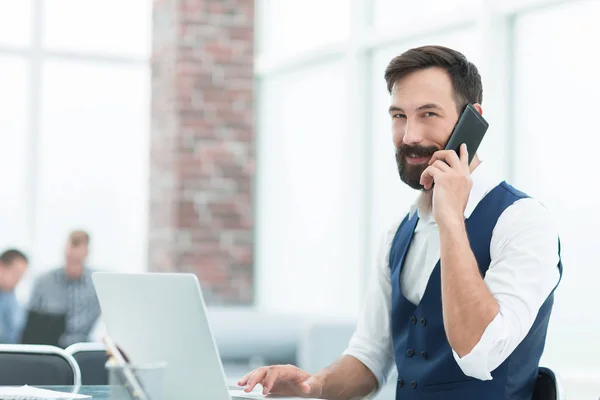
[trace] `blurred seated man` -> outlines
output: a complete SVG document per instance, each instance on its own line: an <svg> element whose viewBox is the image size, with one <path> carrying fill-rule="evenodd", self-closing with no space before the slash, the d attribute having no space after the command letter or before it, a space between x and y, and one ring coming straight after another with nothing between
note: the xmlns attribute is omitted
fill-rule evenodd
<svg viewBox="0 0 600 400"><path fill-rule="evenodd" d="M85 231L73 231L69 236L66 247L64 267L53 270L39 277L35 284L28 309L39 312L53 314L66 314L66 324L65 331L59 339L59 346L66 347L77 342L86 342L89 334L100 314L100 308L92 281L92 271L84 265L87 256L90 237Z"/></svg>
<svg viewBox="0 0 600 400"><path fill-rule="evenodd" d="M22 326L23 314L23 309L17 300L15 293L15 288L21 279L28 265L28 259L21 251L14 249L10 249L3 252L0 256L0 343L16 343Z"/></svg>

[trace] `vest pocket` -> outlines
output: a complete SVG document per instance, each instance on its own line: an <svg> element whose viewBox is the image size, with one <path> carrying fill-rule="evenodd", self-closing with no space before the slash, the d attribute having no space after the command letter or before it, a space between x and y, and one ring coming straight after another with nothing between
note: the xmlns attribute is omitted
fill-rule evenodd
<svg viewBox="0 0 600 400"><path fill-rule="evenodd" d="M462 390L469 387L475 386L479 383L484 382L473 378L456 381L438 383L434 383L424 384L422 390L424 392L436 392L447 391Z"/></svg>

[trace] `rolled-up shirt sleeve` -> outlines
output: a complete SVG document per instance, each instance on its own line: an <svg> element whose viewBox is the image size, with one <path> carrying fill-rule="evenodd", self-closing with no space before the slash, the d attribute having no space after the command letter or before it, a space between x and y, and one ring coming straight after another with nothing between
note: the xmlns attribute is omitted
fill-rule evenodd
<svg viewBox="0 0 600 400"><path fill-rule="evenodd" d="M545 207L534 199L526 198L518 201L506 209L499 219L494 230L490 247L491 264L483 280L499 305L499 312L485 330L480 340L468 355L461 357L453 351L455 360L466 375L482 380L492 380L491 373L506 360L526 336L534 323L540 308L559 282L560 274L557 266L559 261L558 248L558 233Z"/></svg>
<svg viewBox="0 0 600 400"><path fill-rule="evenodd" d="M391 327L391 293L392 289L389 265L389 252L398 225L397 223L384 233L376 260L376 265L371 272L362 310L358 319L357 325L349 344L343 355L351 356L362 362L377 378L379 389L385 384L394 360Z"/></svg>

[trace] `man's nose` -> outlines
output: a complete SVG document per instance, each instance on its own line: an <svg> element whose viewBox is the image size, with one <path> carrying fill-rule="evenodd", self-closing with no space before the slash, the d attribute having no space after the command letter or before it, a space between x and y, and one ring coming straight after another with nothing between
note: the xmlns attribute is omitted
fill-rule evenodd
<svg viewBox="0 0 600 400"><path fill-rule="evenodd" d="M404 135L403 133L402 141L404 144L411 145L420 144L423 140L423 136L422 131L419 126L415 124L407 123L405 126Z"/></svg>

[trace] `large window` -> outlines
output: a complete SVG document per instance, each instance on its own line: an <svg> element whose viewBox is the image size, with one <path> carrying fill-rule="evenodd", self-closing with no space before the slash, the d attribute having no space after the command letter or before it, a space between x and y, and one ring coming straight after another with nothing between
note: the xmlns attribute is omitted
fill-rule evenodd
<svg viewBox="0 0 600 400"><path fill-rule="evenodd" d="M600 303L596 282L600 277L597 258L597 250L600 243L600 210L597 197L600 193L596 176L597 162L593 154L595 149L600 147L600 138L595 127L595 112L599 107L600 78L597 71L596 47L600 29L596 21L600 13L600 2L587 1L572 3L519 15L516 21L515 36L517 45L515 49L515 151L513 159L516 173L515 181L543 201L552 211L561 235L563 246L564 278L558 291L547 353L548 361L555 365L600 370L600 348L597 344L597 333L600 328L600 313L590 312L591 305ZM565 338L571 338L572 344L565 346Z"/></svg>
<svg viewBox="0 0 600 400"><path fill-rule="evenodd" d="M29 148L30 142L28 131L28 115L27 111L30 99L29 65L23 57L0 56L0 109L5 111L0 113L0 171L4 171L2 179L2 194L0 198L0 243L4 245L25 246L30 245L29 228L30 218L29 213L28 194L30 190L28 179L31 164Z"/></svg>
<svg viewBox="0 0 600 400"><path fill-rule="evenodd" d="M151 2L147 0L116 1L30 0L0 0L0 133L0 168L3 172L3 190L0 199L0 249L15 245L29 253L32 262L31 275L61 266L67 233L72 229L85 229L91 233L90 266L125 271L143 271L146 267L146 240L150 80L149 69Z"/></svg>
<svg viewBox="0 0 600 400"><path fill-rule="evenodd" d="M149 78L145 67L61 61L46 61L42 76L42 110L40 128L35 232L37 238L33 252L38 260L56 266L63 260L61 250L69 228L93 229L91 246L93 262L101 268L117 269L123 271L144 270L146 228L147 194Z"/></svg>
<svg viewBox="0 0 600 400"><path fill-rule="evenodd" d="M260 102L260 130L258 168L261 172L258 195L258 235L257 264L267 267L258 269L259 278L257 290L258 302L269 310L324 314L338 313L353 314L356 299L358 266L352 238L355 234L352 230L340 231L340 227L351 225L355 216L350 205L347 180L351 179L354 169L352 158L344 151L348 128L347 108L345 104L347 80L342 61L333 61L300 71L282 74L265 79L259 86ZM301 290L309 290L312 295L307 298L289 294ZM331 289L340 295L334 299L330 297Z"/></svg>
<svg viewBox="0 0 600 400"><path fill-rule="evenodd" d="M0 45L15 46L25 46L31 43L32 35L32 19L31 21L33 0L21 0L17 1L11 0L0 0Z"/></svg>
<svg viewBox="0 0 600 400"><path fill-rule="evenodd" d="M422 0L417 3L404 0L373 0L373 25L376 30L389 31L405 30L407 26L411 29L421 29L419 26L423 27L425 32L427 26L431 26L433 20L447 19L456 17L458 21L464 15L469 15L479 8L478 0Z"/></svg>
<svg viewBox="0 0 600 400"><path fill-rule="evenodd" d="M316 47L335 43L349 39L350 30L350 8L351 0L305 0L301 1L293 0L258 0L257 5L257 42L256 47L261 54L278 58L294 56L299 52L310 50Z"/></svg>
<svg viewBox="0 0 600 400"><path fill-rule="evenodd" d="M76 0L44 0L43 14L42 18L44 22L42 36L43 44L48 50L100 55L108 55L145 58L148 56L151 13L151 0L88 0L84 1Z"/></svg>

